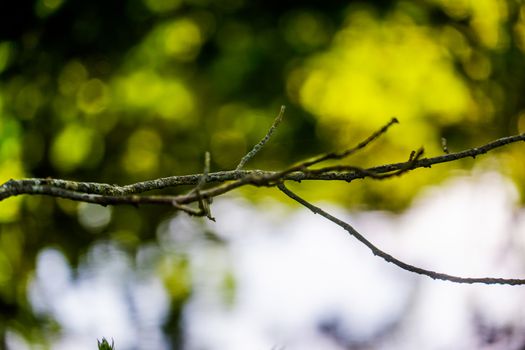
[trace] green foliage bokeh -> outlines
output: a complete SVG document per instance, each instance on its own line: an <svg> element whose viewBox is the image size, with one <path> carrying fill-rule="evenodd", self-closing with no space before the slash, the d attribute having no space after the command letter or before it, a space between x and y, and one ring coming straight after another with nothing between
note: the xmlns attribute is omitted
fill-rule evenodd
<svg viewBox="0 0 525 350"><path fill-rule="evenodd" d="M369 150L351 161L366 166L406 160L411 150L424 145L428 155L441 154L440 139L446 136L450 150L458 150L525 130L525 100L521 97L525 80L525 6L511 0L455 1L442 0L355 2L254 2L239 0L129 0L120 2L56 0L33 0L0 10L0 181L26 177L50 177L123 184L159 177L201 172L204 151L212 153L212 171L232 169L253 144L263 136L282 104L288 107L285 119L275 136L249 167L276 169L317 153L350 146L396 116L403 122ZM33 327L40 324L27 301L26 291L39 250L51 246L61 250L74 266L96 240L107 239L123 246L132 256L142 244L156 240L156 225L173 212L168 208L104 208L41 197L23 197L0 201L0 328L14 328L30 338ZM393 181L351 184L304 184L309 197L335 200L347 205L401 210L423 186L438 182L456 169L473 164L467 161L417 172ZM159 270L176 302L183 303L191 290L184 254L160 265ZM479 165L500 168L519 182L525 177L522 149L510 147L497 159Z"/></svg>

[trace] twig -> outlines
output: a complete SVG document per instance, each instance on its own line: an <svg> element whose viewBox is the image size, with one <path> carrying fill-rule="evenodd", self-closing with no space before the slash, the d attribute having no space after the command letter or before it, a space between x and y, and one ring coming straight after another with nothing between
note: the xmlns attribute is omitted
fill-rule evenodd
<svg viewBox="0 0 525 350"><path fill-rule="evenodd" d="M275 119L272 125L263 139L253 147L253 149L243 157L238 165L235 170L241 170L248 161L255 156L264 145L268 142L271 137L273 133L280 123L284 114L286 108L283 104L278 115Z"/></svg>
<svg viewBox="0 0 525 350"><path fill-rule="evenodd" d="M294 167L293 166L294 170L300 170L322 162L328 160L339 160L347 157L366 147L368 145L377 139L382 135L385 134L392 125L400 122L396 118L392 118L389 122L360 143L356 146L348 149L342 152L332 152L321 155L305 161L301 162Z"/></svg>
<svg viewBox="0 0 525 350"><path fill-rule="evenodd" d="M205 152L205 155L203 172L202 176L200 178L195 190L198 191L202 188L207 181L208 176L210 169L210 167L211 157L209 152Z"/></svg>
<svg viewBox="0 0 525 350"><path fill-rule="evenodd" d="M380 180L385 179L396 176L400 176L411 170L416 162L420 159L424 152L423 148L421 148L417 151L412 151L409 157L409 161L405 163L406 165L405 167L395 171L387 173L379 173L366 169L354 166L342 165L329 166L327 167L316 169L306 169L301 172L307 175L326 174L337 172L336 173L349 172L358 175L364 178L370 178Z"/></svg>
<svg viewBox="0 0 525 350"><path fill-rule="evenodd" d="M457 283L474 284L472 283L490 284L521 285L525 285L525 279L512 279L485 277L477 278L459 277L421 268L404 262L381 250L369 241L349 224L331 215L320 208L308 202L290 190L283 184L279 184L278 188L286 195L312 211L313 212L320 215L346 230L351 235L370 249L373 254L380 257L386 261L395 265L407 271L427 276L433 279L448 281Z"/></svg>
<svg viewBox="0 0 525 350"><path fill-rule="evenodd" d="M203 198L200 192L201 189L204 185L206 183L210 167L210 152L205 152L204 166L203 173L200 177L197 184L186 196L193 194L197 197L198 205L199 209L195 209L187 205L181 203L176 199L172 199L172 206L177 209L183 211L192 216L207 216L210 220L215 221L211 214L208 203L209 199L203 199ZM180 197L174 197L179 199Z"/></svg>
<svg viewBox="0 0 525 350"><path fill-rule="evenodd" d="M212 197L207 198L203 198L201 194L201 190L204 185L207 181L208 174L210 169L210 153L205 151L205 157L203 174L196 187L195 186L195 191L198 197L198 201L200 212L213 222L216 219L211 215L211 211L210 206L212 199Z"/></svg>

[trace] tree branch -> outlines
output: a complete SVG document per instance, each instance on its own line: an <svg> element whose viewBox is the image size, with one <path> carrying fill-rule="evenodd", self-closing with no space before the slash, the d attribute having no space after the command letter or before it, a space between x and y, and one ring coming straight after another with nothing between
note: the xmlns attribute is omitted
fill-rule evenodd
<svg viewBox="0 0 525 350"><path fill-rule="evenodd" d="M401 171L406 172L420 168L429 168L433 165L481 155L500 147L525 140L525 133L518 135L501 138L481 146L458 152L430 158L418 158L404 162L382 165L369 168L362 168L351 166L335 166L312 170L304 168L308 161L302 162L300 168L296 165L282 171L248 170L237 170L214 172L208 174L205 183L222 183L212 191L207 192L205 198L211 198L225 193L244 185L250 184L258 186L275 186L278 182L288 180L300 182L308 180L341 181L350 182L357 179L372 178L382 178L379 174L389 174ZM79 182L60 179L38 178L15 180L11 179L0 186L0 201L16 195L45 195L105 205L112 204L156 204L167 205L176 198L188 203L198 200L196 196L167 196L167 200L162 200L157 196L132 196L147 191L178 187L185 185L197 185L204 174L191 174L154 179L123 186L91 182ZM315 159L326 158L326 154Z"/></svg>
<svg viewBox="0 0 525 350"><path fill-rule="evenodd" d="M431 158L422 158L423 148L411 153L408 161L365 168L346 165L334 165L316 169L309 168L327 160L340 160L361 150L387 132L390 127L399 122L395 118L357 145L344 151L327 153L305 160L280 171L240 170L266 143L281 121L284 110L284 105L271 127L263 139L247 154L243 158L235 170L210 173L210 155L206 151L203 174L199 174L165 177L123 186L89 182L80 182L57 179L32 179L10 180L0 186L0 201L16 195L44 195L103 205L114 205L123 204L140 205L144 204L167 205L195 216L205 216L214 221L209 206L213 198L246 185L273 187L278 187L281 191L307 208L343 228L371 250L373 254L407 271L427 276L431 278L459 283L471 283L521 285L525 284L525 279L481 278L467 278L450 275L420 268L406 263L386 253L375 246L349 224L331 215L303 199L284 186L285 181L321 180L350 182L354 180L368 178L379 180L401 175L418 168L429 168L433 165L480 155L509 144L525 140L525 134L506 137L493 141L482 146ZM184 185L194 185L193 190L181 195L140 195L147 191L178 187ZM198 209L187 205L198 202ZM215 184L208 188L203 188L208 184ZM445 144L444 151L448 152Z"/></svg>
<svg viewBox="0 0 525 350"><path fill-rule="evenodd" d="M404 262L381 250L369 241L349 224L335 217L318 207L305 200L290 190L283 184L279 184L278 188L285 194L313 212L320 215L344 229L351 235L367 247L375 255L407 271L422 275L427 276L433 279L448 281L457 283L472 284L477 283L486 284L525 285L525 279L510 279L485 277L479 278L459 277L421 268Z"/></svg>

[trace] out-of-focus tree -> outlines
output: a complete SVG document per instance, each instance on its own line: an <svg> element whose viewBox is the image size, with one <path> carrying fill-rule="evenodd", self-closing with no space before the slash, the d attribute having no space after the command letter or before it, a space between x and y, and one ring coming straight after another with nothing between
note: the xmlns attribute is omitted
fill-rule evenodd
<svg viewBox="0 0 525 350"><path fill-rule="evenodd" d="M239 0L129 0L125 2L53 0L33 0L14 4L0 3L0 181L25 177L52 177L123 184L163 176L200 172L203 152L212 152L212 170L229 170L264 133L281 104L288 104L287 120L252 166L259 168L276 168L318 152L350 145L395 115L404 123L373 148L374 157L357 157L351 161L364 165L406 160L411 150L423 145L429 154L441 153L440 138L447 138L449 148L457 150L525 129L525 100L521 98L525 76L525 6L514 0L455 1L437 0L356 2L255 2ZM172 213L166 209L117 207L108 208L40 197L19 197L0 202L0 329L14 329L33 341L41 336L35 330L54 323L34 314L25 296L37 253L49 245L61 250L74 266L94 241L105 239L120 245L133 257L144 242L155 242L157 224ZM390 181L349 187L339 184L310 185L311 194L348 204L401 210L423 185L438 182L461 164L454 164ZM161 271L173 299L173 323L180 321L178 312L191 291L184 252ZM478 165L506 169L516 180L525 178L525 163L518 151L507 150L496 165L493 158Z"/></svg>

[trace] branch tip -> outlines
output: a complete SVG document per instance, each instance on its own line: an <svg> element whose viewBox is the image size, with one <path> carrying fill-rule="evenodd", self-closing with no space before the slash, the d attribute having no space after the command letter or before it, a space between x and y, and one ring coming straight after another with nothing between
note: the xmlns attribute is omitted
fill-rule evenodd
<svg viewBox="0 0 525 350"><path fill-rule="evenodd" d="M236 171L241 170L248 161L256 155L269 140L275 130L278 126L282 120L286 108L285 105L282 105L278 114L273 123L266 134L263 139L252 148L252 150L247 153L241 160L235 169Z"/></svg>

